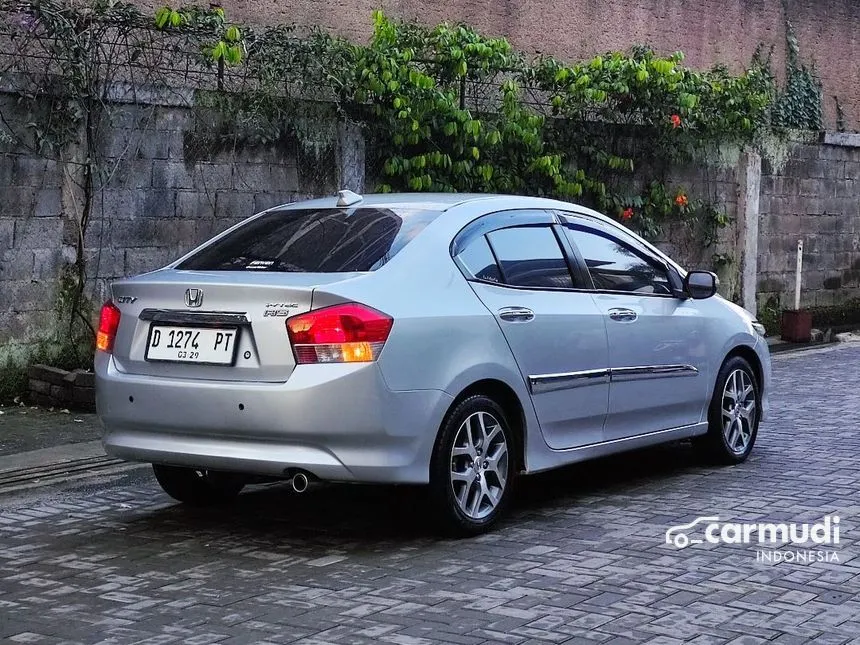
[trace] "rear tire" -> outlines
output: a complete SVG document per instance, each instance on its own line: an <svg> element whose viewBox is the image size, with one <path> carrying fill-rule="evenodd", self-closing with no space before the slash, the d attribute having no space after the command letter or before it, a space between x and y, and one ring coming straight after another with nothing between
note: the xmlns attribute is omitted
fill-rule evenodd
<svg viewBox="0 0 860 645"><path fill-rule="evenodd" d="M244 478L236 474L167 465L153 464L153 470L158 483L167 494L178 501L195 506L202 506L223 504L234 500L242 490L245 484Z"/></svg>
<svg viewBox="0 0 860 645"><path fill-rule="evenodd" d="M718 374L708 414L709 426L707 434L696 439L695 446L708 461L730 465L741 463L747 459L755 444L761 413L761 397L760 386L751 365L742 357L736 356L727 360L722 366Z"/></svg>
<svg viewBox="0 0 860 645"><path fill-rule="evenodd" d="M484 395L473 395L460 402L448 414L442 424L431 462L430 479L430 492L443 532L460 537L477 535L490 529L502 515L509 501L515 472L516 454L516 443L503 409L495 401Z"/></svg>

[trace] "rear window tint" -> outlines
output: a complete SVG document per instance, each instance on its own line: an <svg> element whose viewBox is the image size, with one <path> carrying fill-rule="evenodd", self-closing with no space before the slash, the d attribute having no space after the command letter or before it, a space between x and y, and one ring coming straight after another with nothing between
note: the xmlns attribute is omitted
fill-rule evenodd
<svg viewBox="0 0 860 645"><path fill-rule="evenodd" d="M187 270L300 272L326 273L374 271L385 264L440 214L436 211L418 210L363 208L348 209L328 208L318 209L271 211L247 223L184 261L177 268Z"/></svg>
<svg viewBox="0 0 860 645"><path fill-rule="evenodd" d="M457 256L462 263L472 276L478 279L497 283L502 282L499 270L485 237L483 235L469 243L463 251Z"/></svg>
<svg viewBox="0 0 860 645"><path fill-rule="evenodd" d="M573 284L570 272L554 233L548 226L518 227L497 230L488 234L489 242L501 266L501 272L506 283L510 285L533 288L572 288Z"/></svg>

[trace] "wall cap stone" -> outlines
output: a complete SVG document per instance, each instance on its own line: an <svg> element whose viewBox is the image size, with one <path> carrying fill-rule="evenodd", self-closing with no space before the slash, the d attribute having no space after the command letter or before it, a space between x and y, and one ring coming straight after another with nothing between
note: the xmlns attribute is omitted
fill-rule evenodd
<svg viewBox="0 0 860 645"><path fill-rule="evenodd" d="M822 132L821 142L826 145L830 145L848 147L860 147L860 133L832 132Z"/></svg>

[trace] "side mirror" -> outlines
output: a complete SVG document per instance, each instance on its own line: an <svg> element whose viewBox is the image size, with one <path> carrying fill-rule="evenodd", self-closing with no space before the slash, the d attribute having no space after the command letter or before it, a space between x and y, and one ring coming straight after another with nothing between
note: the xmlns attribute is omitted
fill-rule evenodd
<svg viewBox="0 0 860 645"><path fill-rule="evenodd" d="M686 295L693 299L706 299L711 297L716 294L719 283L718 277L713 273L709 271L699 270L694 270L687 273L683 283L684 291Z"/></svg>

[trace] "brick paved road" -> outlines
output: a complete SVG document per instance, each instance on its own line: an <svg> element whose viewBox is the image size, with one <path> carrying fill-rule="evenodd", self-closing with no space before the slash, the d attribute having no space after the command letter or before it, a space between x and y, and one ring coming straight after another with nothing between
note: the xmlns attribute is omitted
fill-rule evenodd
<svg viewBox="0 0 860 645"><path fill-rule="evenodd" d="M0 501L0 641L36 643L353 643L385 642L399 645L445 643L758 643L860 643L860 558L855 558L860 510L859 347L776 359L774 410L750 462L735 468L702 467L683 445L645 452L528 480L520 490L511 519L494 534L470 541L440 541L430 536L422 513L420 493L352 487L319 490L299 498L280 488L244 494L239 507L216 511L187 511L171 504L147 475ZM710 513L731 521L781 520L812 521L834 512L842 517L841 563L758 564L751 546L698 544L679 552L662 543L666 527Z"/></svg>

